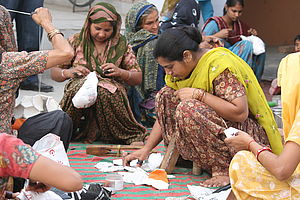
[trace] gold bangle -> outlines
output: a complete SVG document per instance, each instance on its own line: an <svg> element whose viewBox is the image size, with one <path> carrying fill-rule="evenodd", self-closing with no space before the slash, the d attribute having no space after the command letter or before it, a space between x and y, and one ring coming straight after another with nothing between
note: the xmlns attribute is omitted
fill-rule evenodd
<svg viewBox="0 0 300 200"><path fill-rule="evenodd" d="M64 34L57 29L54 29L52 30L47 34L49 42L50 41L51 42L53 37L57 34L61 34L64 38Z"/></svg>

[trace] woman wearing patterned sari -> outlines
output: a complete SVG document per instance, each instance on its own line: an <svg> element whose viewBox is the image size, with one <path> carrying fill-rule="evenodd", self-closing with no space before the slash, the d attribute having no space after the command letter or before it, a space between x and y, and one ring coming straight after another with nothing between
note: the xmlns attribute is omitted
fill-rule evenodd
<svg viewBox="0 0 300 200"><path fill-rule="evenodd" d="M300 93L300 81L299 77L300 71L300 53L292 53L281 60L278 70L278 82L281 87L282 113L283 121L283 130L285 142L284 148L281 154L277 155L273 153L268 149L258 144L256 140L244 132L238 132L237 136L225 140L228 145L234 147L238 152L234 157L229 168L232 190L236 199L263 199L267 200L272 199L300 199L300 111L300 101L299 97Z"/></svg>
<svg viewBox="0 0 300 200"><path fill-rule="evenodd" d="M150 125L150 120L154 113L154 100L155 94L165 85L164 78L164 72L163 68L159 66L157 62L153 56L154 47L158 37L159 23L158 18L158 11L156 7L146 1L142 1L133 5L127 14L125 23L126 29L125 35L129 43L133 49L136 54L137 58L139 64L142 69L143 75L143 80L141 85L131 86L128 90L128 95L133 112L136 119L146 125Z"/></svg>
<svg viewBox="0 0 300 200"><path fill-rule="evenodd" d="M242 40L240 36L242 35L247 36L253 35L257 36L257 31L238 19L241 16L244 5L244 0L227 0L225 6L224 11L224 15L220 17L215 16L207 20L202 29L202 34L206 36L207 35L212 35L219 38L223 39L224 43L224 47L227 48L240 57L251 66L259 82L263 74L264 67L266 54L264 53L257 55L253 55L253 46L251 42L246 40Z"/></svg>
<svg viewBox="0 0 300 200"><path fill-rule="evenodd" d="M159 64L165 68L166 74L166 87L160 90L156 98L157 120L144 147L125 157L124 163L134 159L145 160L151 150L163 139L166 145L170 142L171 138L175 138L175 143L180 155L185 159L192 161L212 174L212 178L205 181L203 186L221 186L229 183L228 168L231 160L235 152L224 143L225 137L224 130L228 127L234 127L246 131L260 143L266 145L270 144L274 152L280 153L282 149L281 138L271 110L268 105L263 92L250 67L241 59L226 48L204 49L199 47L202 37L198 30L192 27L179 27L166 30L158 39L154 54Z"/></svg>
<svg viewBox="0 0 300 200"><path fill-rule="evenodd" d="M120 34L121 22L121 18L113 6L107 3L98 3L90 9L84 25L80 33L74 35L69 38L69 42L73 46L75 53L72 63L61 66L52 70L52 78L57 81L63 81L70 79L66 85L63 98L60 104L63 110L69 114L73 121L75 127L74 132L78 128L83 116L87 122L83 128L84 131L79 134L75 132L73 135L78 138L83 138L85 142L90 143L97 140L113 143L130 144L144 139L145 128L138 123L134 118L129 105L125 87L125 83L129 85L136 85L141 83L142 78L142 74L132 50L128 45L125 37ZM85 77L90 71L96 71L99 80L98 85L98 94L97 99L94 105L88 108L82 109L75 108L72 102L74 96L84 83Z"/></svg>

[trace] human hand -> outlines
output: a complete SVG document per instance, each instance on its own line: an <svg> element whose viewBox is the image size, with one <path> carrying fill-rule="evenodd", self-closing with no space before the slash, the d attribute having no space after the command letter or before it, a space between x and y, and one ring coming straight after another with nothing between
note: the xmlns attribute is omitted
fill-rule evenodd
<svg viewBox="0 0 300 200"><path fill-rule="evenodd" d="M210 49L218 47L223 47L224 45L224 44L221 40L220 38L213 36L204 36L203 34L202 38L202 42L200 44L200 48L206 48Z"/></svg>
<svg viewBox="0 0 300 200"><path fill-rule="evenodd" d="M48 191L48 190L52 187L45 184L38 182L34 182L30 180L28 186L26 188L27 191L42 192L40 193Z"/></svg>
<svg viewBox="0 0 300 200"><path fill-rule="evenodd" d="M140 163L137 163L137 165L139 168L142 164L142 160L143 161L146 160L150 153L151 152L145 149L146 148L142 148L140 149L135 151L129 154L123 155L123 165L125 166L129 166L131 161L137 159L140 161L141 161Z"/></svg>
<svg viewBox="0 0 300 200"><path fill-rule="evenodd" d="M223 29L216 34L219 38L223 38L224 39L228 38L230 33L232 30L233 29Z"/></svg>
<svg viewBox="0 0 300 200"><path fill-rule="evenodd" d="M251 28L248 30L248 33L252 35L257 36L257 31L255 29Z"/></svg>
<svg viewBox="0 0 300 200"><path fill-rule="evenodd" d="M102 65L101 68L102 69L104 74L106 75L104 76L111 77L120 77L122 73L122 69L119 68L112 63L106 63Z"/></svg>
<svg viewBox="0 0 300 200"><path fill-rule="evenodd" d="M90 73L90 70L85 67L81 66L76 66L78 67L68 69L64 71L65 76L68 78L78 78L86 76Z"/></svg>
<svg viewBox="0 0 300 200"><path fill-rule="evenodd" d="M249 142L253 140L253 139L250 135L245 132L241 131L237 132L237 135L229 138L227 138L224 140L226 144L232 147L237 151L244 150L248 150L248 146Z"/></svg>
<svg viewBox="0 0 300 200"><path fill-rule="evenodd" d="M185 99L191 99L193 98L193 94L196 89L194 88L184 88L177 90L174 94L177 98L181 100L181 101Z"/></svg>
<svg viewBox="0 0 300 200"><path fill-rule="evenodd" d="M51 24L52 22L52 17L50 11L46 8L41 7L36 9L35 10L32 15L32 19L34 20L36 24L43 26L46 24Z"/></svg>

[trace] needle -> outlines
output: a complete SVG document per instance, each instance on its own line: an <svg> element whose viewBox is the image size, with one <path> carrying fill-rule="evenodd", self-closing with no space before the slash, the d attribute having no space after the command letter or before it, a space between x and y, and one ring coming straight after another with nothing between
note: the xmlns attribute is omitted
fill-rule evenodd
<svg viewBox="0 0 300 200"><path fill-rule="evenodd" d="M16 13L30 16L36 13L37 12L31 12L31 13L19 11L14 10L10 9L6 9L10 12L12 12Z"/></svg>

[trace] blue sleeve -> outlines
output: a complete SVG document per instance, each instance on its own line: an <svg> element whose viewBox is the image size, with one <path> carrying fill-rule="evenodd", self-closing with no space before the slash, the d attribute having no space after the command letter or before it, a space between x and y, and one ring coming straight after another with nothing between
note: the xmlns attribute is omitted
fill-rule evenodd
<svg viewBox="0 0 300 200"><path fill-rule="evenodd" d="M203 35L213 35L218 32L220 31L217 24L214 20L213 20L209 22L205 27L202 32Z"/></svg>

